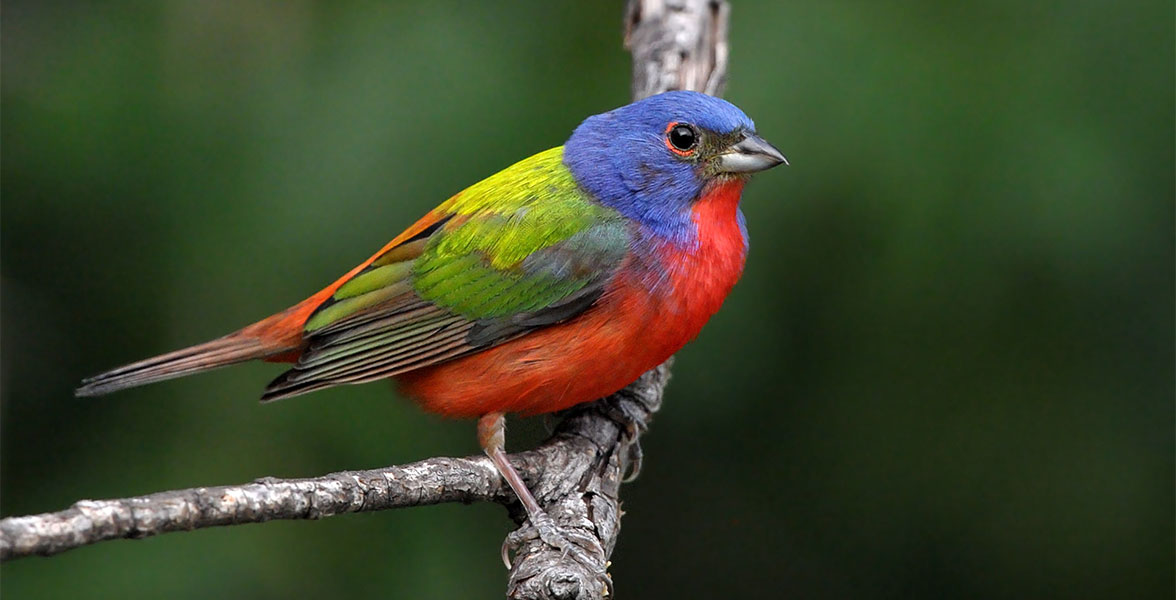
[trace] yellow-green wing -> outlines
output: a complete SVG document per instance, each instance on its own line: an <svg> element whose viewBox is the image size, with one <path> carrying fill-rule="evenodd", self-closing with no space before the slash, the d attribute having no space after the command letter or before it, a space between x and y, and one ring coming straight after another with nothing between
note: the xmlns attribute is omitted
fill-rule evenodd
<svg viewBox="0 0 1176 600"><path fill-rule="evenodd" d="M268 386L262 400L275 400L331 386L380 379L489 348L537 329L575 317L594 303L623 262L630 246L630 223L619 213L592 200L578 187L563 164L561 147L529 158L465 190L439 207L437 222L382 255L344 284L308 318L304 329L308 346L295 365Z"/></svg>

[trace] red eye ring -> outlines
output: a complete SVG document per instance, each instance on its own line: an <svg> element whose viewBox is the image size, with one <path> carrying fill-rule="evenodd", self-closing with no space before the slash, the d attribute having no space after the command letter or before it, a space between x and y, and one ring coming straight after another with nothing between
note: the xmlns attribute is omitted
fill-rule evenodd
<svg viewBox="0 0 1176 600"><path fill-rule="evenodd" d="M675 154L685 157L693 155L696 151L699 141L699 136L695 128L691 125L679 122L672 122L667 125L664 134L664 141L668 149Z"/></svg>

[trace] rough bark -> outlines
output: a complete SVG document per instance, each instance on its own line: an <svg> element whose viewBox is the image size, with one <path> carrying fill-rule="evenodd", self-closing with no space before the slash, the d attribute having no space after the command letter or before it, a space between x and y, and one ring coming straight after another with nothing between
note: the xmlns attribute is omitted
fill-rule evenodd
<svg viewBox="0 0 1176 600"><path fill-rule="evenodd" d="M169 491L140 497L100 501L82 500L63 511L0 520L0 561L35 555L47 556L104 540L147 537L167 532L286 519L316 519L339 514L453 502L491 501L508 505L515 520L522 523L526 516L488 459L480 457L438 458L375 470L341 472L310 479L260 479L248 484ZM536 449L509 456L540 504L560 527L572 548L555 548L519 529L507 541L516 548L506 596L517 599L600 599L613 594L607 569L620 529L619 489L626 471L640 467L639 437L660 405L671 365L669 360L615 395L565 412L554 434ZM633 55L633 99L672 89L691 89L719 95L726 80L728 6L725 0L630 0L627 6L625 43Z"/></svg>
<svg viewBox="0 0 1176 600"><path fill-rule="evenodd" d="M625 42L633 57L632 95L634 100L670 90L695 90L718 96L726 85L728 49L727 39L729 6L726 0L631 0L627 4Z"/></svg>

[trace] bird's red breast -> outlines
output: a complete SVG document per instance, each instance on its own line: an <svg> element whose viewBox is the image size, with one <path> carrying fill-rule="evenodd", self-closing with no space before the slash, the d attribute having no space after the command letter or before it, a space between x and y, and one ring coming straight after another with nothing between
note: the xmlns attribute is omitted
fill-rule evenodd
<svg viewBox="0 0 1176 600"><path fill-rule="evenodd" d="M697 229L697 247L658 246L655 259L666 275L666 285L650 286L635 258L621 270L597 304L578 317L473 355L396 376L403 392L417 400L426 410L453 417L475 417L492 412L546 413L556 411L616 392L671 356L694 337L717 310L741 275L746 255L746 243L738 218L738 205L744 179L732 178L710 184L693 207L693 220Z"/></svg>

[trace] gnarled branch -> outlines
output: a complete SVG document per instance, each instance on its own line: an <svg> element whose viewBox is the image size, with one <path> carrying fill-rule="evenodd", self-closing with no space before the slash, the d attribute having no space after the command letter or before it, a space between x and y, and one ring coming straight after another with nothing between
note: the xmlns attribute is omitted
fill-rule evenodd
<svg viewBox="0 0 1176 600"><path fill-rule="evenodd" d="M434 458L406 465L363 471L348 471L307 479L263 478L248 484L169 491L140 497L97 501L84 500L63 511L0 520L0 561L35 555L47 556L104 540L147 537L167 532L286 519L316 519L339 514L453 502L491 501L507 505L520 524L526 515L489 460L480 456L464 458ZM536 538L520 542L511 570L507 596L518 599L600 599L612 593L606 570L620 527L619 491L624 472L640 455L637 440L660 405L669 373L669 360L623 390L607 398L566 411L554 434L536 449L509 456L535 497L571 541L581 550L579 559ZM625 44L633 54L633 99L673 89L692 89L718 95L726 80L728 6L725 0L630 0L627 7Z"/></svg>

